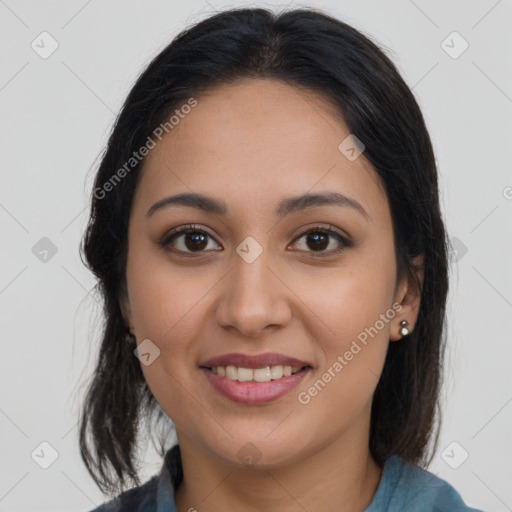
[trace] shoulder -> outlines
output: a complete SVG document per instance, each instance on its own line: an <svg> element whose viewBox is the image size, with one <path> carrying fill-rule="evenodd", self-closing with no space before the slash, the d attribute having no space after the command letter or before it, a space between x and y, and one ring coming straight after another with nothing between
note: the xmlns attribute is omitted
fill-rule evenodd
<svg viewBox="0 0 512 512"><path fill-rule="evenodd" d="M179 460L179 445L176 445L167 451L160 472L155 475L143 484L123 492L113 499L88 512L155 512L158 510L165 510L169 512L177 512L176 506L174 500L174 484L179 485L181 476L179 471L176 468L177 460Z"/></svg>
<svg viewBox="0 0 512 512"><path fill-rule="evenodd" d="M156 502L158 479L158 475L156 475L142 485L125 491L116 497L94 509L88 512L156 512Z"/></svg>
<svg viewBox="0 0 512 512"><path fill-rule="evenodd" d="M467 506L458 492L447 482L434 474L415 465L406 462L398 456L394 456L386 461L380 483L373 500L367 512L386 510L414 512L483 512Z"/></svg>

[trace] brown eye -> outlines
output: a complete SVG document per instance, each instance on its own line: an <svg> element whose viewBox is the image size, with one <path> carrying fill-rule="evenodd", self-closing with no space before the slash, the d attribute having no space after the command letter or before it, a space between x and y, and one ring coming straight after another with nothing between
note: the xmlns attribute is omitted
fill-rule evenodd
<svg viewBox="0 0 512 512"><path fill-rule="evenodd" d="M209 239L214 239L207 232L192 225L188 225L176 229L166 235L160 243L160 245L171 251L186 253L200 253L205 251L208 246Z"/></svg>
<svg viewBox="0 0 512 512"><path fill-rule="evenodd" d="M193 251L198 250L204 250L207 245L207 239L208 235L198 232L188 232L183 234L184 238L183 240L186 248Z"/></svg>
<svg viewBox="0 0 512 512"><path fill-rule="evenodd" d="M175 229L166 235L159 244L167 250L189 256L206 252L209 246L209 241L214 239L208 232L193 225L187 225ZM352 246L350 240L336 231L327 227L318 226L307 231L296 238L296 242L300 240L304 239L303 247L299 250L311 253L316 257L336 255L347 248ZM210 250L219 250L211 246Z"/></svg>
<svg viewBox="0 0 512 512"><path fill-rule="evenodd" d="M296 239L297 240L305 239L302 250L308 252L319 253L319 256L330 255L336 254L351 246L351 242L345 237L339 233L329 228L316 227L305 232ZM334 246L333 250L325 250L330 246Z"/></svg>

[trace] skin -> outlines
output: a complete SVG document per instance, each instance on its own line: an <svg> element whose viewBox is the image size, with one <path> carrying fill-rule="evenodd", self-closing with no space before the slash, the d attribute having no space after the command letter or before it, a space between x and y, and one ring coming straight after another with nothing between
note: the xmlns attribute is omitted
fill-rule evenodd
<svg viewBox="0 0 512 512"><path fill-rule="evenodd" d="M184 480L175 495L178 510L219 511L340 511L360 511L370 504L383 472L371 457L368 446L372 395L380 376L389 342L408 343L399 333L401 320L407 320L412 331L419 311L419 293L412 282L397 283L391 214L387 196L364 153L351 162L337 148L350 133L342 118L326 100L314 93L269 79L252 79L211 90L197 99L198 103L146 157L142 178L135 195L130 218L127 272L128 294L122 301L123 312L139 344L148 337L162 352L150 365L140 365L158 403L175 424L183 460ZM198 366L209 357L230 352L259 353L274 351L310 362L313 369L292 392L271 403L254 405L236 403L216 393ZM363 331L396 303L402 308L307 405L299 402L298 394L309 389ZM279 201L286 197L320 191L336 191L357 200L367 212L368 219L352 208L329 205L311 207L278 220L273 211ZM198 192L224 200L229 210L225 217L182 205L163 208L147 218L146 212L158 199L182 192ZM210 235L199 253L183 234L165 249L158 244L171 229L189 223L197 224ZM332 235L323 249L317 250L303 233L325 223L354 242L337 255L332 252L341 245ZM261 245L262 255L248 264L235 250L248 235ZM249 441L257 448L260 459L253 465L244 465L237 454Z"/></svg>

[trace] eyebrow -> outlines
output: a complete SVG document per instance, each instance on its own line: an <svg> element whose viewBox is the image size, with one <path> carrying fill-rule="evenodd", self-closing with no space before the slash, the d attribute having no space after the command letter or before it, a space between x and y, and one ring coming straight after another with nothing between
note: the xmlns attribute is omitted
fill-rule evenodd
<svg viewBox="0 0 512 512"><path fill-rule="evenodd" d="M275 211L277 217L282 218L293 213L315 206L333 205L352 208L358 212L367 219L369 219L369 215L360 203L349 197L337 192L324 192L322 193L309 193L302 195L283 199L278 205ZM228 214L228 209L224 201L198 193L183 193L166 197L158 201L150 207L145 216L149 217L162 208L174 205L178 205L197 208L209 213L224 215Z"/></svg>

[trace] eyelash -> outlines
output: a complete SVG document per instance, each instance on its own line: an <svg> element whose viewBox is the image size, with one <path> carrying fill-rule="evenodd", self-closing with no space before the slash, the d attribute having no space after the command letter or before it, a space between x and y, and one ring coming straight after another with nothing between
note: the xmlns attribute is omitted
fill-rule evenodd
<svg viewBox="0 0 512 512"><path fill-rule="evenodd" d="M302 233L295 238L294 242L301 239L306 235L313 233L320 233L326 235L330 235L340 243L341 247L333 251L320 251L315 253L315 251L305 251L312 253L316 257L324 257L336 255L353 245L351 241L336 231L332 230L329 225L319 225L313 227ZM194 257L205 251L190 252L172 249L169 246L175 239L182 235L190 233L201 233L212 239L214 238L209 233L202 229L197 225L193 224L189 224L178 228L165 235L159 243L163 248L171 252L177 252L182 254L186 257Z"/></svg>

